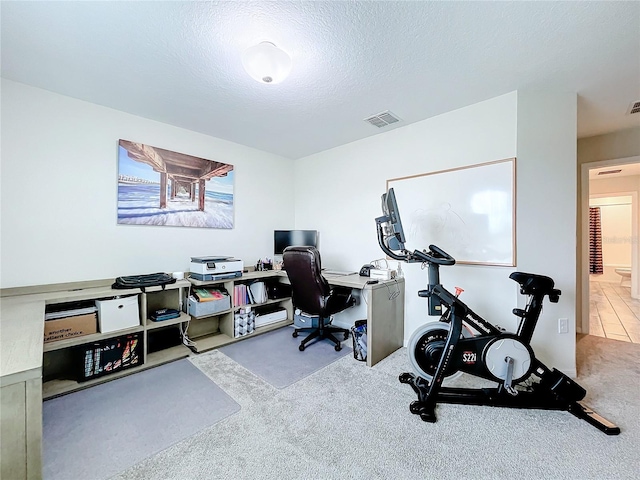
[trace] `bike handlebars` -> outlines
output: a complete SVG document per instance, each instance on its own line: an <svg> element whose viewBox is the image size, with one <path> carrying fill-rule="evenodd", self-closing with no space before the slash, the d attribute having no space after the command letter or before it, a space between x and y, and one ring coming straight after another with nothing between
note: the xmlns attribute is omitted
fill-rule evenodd
<svg viewBox="0 0 640 480"><path fill-rule="evenodd" d="M456 262L454 258L443 250L435 245L431 244L433 245L429 245L429 252L427 253L426 251L420 252L416 250L413 254L417 256L427 262L432 263L439 265L454 265Z"/></svg>
<svg viewBox="0 0 640 480"><path fill-rule="evenodd" d="M429 245L429 252L416 250L410 252L404 249L399 253L392 250L385 240L385 236L382 225L389 219L386 217L381 217L376 219L377 225L377 234L379 246L387 255L395 260L404 261L409 263L424 262L437 265L454 265L456 262L454 258L443 250L435 245Z"/></svg>

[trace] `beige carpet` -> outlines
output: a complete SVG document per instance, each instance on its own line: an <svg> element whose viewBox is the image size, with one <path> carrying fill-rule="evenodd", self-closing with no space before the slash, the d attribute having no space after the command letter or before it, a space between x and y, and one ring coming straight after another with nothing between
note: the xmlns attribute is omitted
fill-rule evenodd
<svg viewBox="0 0 640 480"><path fill-rule="evenodd" d="M412 389L398 382L398 374L408 369L406 350L401 349L371 369L348 355L286 388L278 390L217 351L195 357L191 360L242 406L241 411L123 472L114 478L123 479L398 479L535 479L600 480L637 478L640 467L638 451L640 444L640 346L596 337L579 338L578 382L588 389L586 402L604 416L618 424L623 432L618 436L608 436L567 412L511 409L457 405L438 405L438 423L424 423L407 408L415 397ZM455 382L466 385L475 381L464 376Z"/></svg>

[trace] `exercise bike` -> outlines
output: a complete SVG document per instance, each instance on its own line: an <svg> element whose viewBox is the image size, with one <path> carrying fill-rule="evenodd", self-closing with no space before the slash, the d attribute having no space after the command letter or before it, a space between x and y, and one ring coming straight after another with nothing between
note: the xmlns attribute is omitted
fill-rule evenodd
<svg viewBox="0 0 640 480"><path fill-rule="evenodd" d="M405 237L393 188L381 196L383 216L376 218L378 242L382 250L393 259L410 263L420 263L428 268L428 289L418 291L418 296L428 298L428 315L440 316L439 321L427 323L418 328L411 336L408 345L409 360L414 373L401 373L399 382L410 385L419 398L410 404L410 411L426 422L436 422L435 409L438 403L481 405L500 407L560 410L565 410L582 419L609 435L620 434L619 427L599 415L580 401L586 396L586 390L559 370L548 368L536 358L530 344L543 304L544 297L548 297L550 302L557 303L561 294L550 277L516 271L509 276L520 285L520 292L530 297L525 309L514 309L513 313L521 319L516 333L510 333L488 322L474 312L454 294L446 290L440 283L439 267L455 265L455 259L439 247L430 244L428 251L405 250ZM442 386L444 378L453 378L462 372L499 383L496 388L455 388Z"/></svg>

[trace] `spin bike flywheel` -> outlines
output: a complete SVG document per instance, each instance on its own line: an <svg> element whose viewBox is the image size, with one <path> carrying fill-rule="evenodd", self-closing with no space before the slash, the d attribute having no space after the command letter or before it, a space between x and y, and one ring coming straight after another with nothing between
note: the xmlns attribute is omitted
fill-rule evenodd
<svg viewBox="0 0 640 480"><path fill-rule="evenodd" d="M415 374L429 381L432 381L444 350L451 326L449 323L439 322L429 322L416 329L410 338L408 345L409 360ZM445 378L457 378L463 372L457 371L445 372Z"/></svg>
<svg viewBox="0 0 640 480"><path fill-rule="evenodd" d="M530 346L522 342L517 336L510 334L504 334L497 337L486 345L482 355L486 368L497 381L504 381L507 377L507 365L504 359L509 358L513 359L511 377L511 381L514 385L530 375L534 368L534 353Z"/></svg>

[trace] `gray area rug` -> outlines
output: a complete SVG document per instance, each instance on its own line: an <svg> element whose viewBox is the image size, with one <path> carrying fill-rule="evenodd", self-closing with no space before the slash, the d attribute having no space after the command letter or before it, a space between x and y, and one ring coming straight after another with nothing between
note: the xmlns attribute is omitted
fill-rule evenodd
<svg viewBox="0 0 640 480"><path fill-rule="evenodd" d="M640 465L638 450L640 443L640 345L586 336L578 341L578 382L587 389L586 403L621 427L623 433L614 437L608 436L567 412L513 409L444 404L437 407L438 421L433 424L425 423L409 412L409 403L416 398L412 390L398 381L398 374L409 369L406 349L401 349L371 368L347 355L285 389L276 389L216 350L190 359L242 406L241 411L117 475L117 480L306 479L338 479L537 480L605 480L637 478ZM473 378L464 376L449 385L468 386L476 384Z"/></svg>
<svg viewBox="0 0 640 480"><path fill-rule="evenodd" d="M182 440L240 410L240 406L209 378L189 361L184 359L43 402L43 473L46 480L105 479Z"/></svg>
<svg viewBox="0 0 640 480"><path fill-rule="evenodd" d="M275 387L280 389L289 386L352 352L351 348L346 346L344 341L342 350L336 352L332 342L325 340L309 344L302 353L298 348L301 341L308 333L302 333L296 338L292 338L293 328L289 327L285 327L234 343L218 349L223 353L231 358L251 372ZM342 334L338 334L337 339L342 340Z"/></svg>

